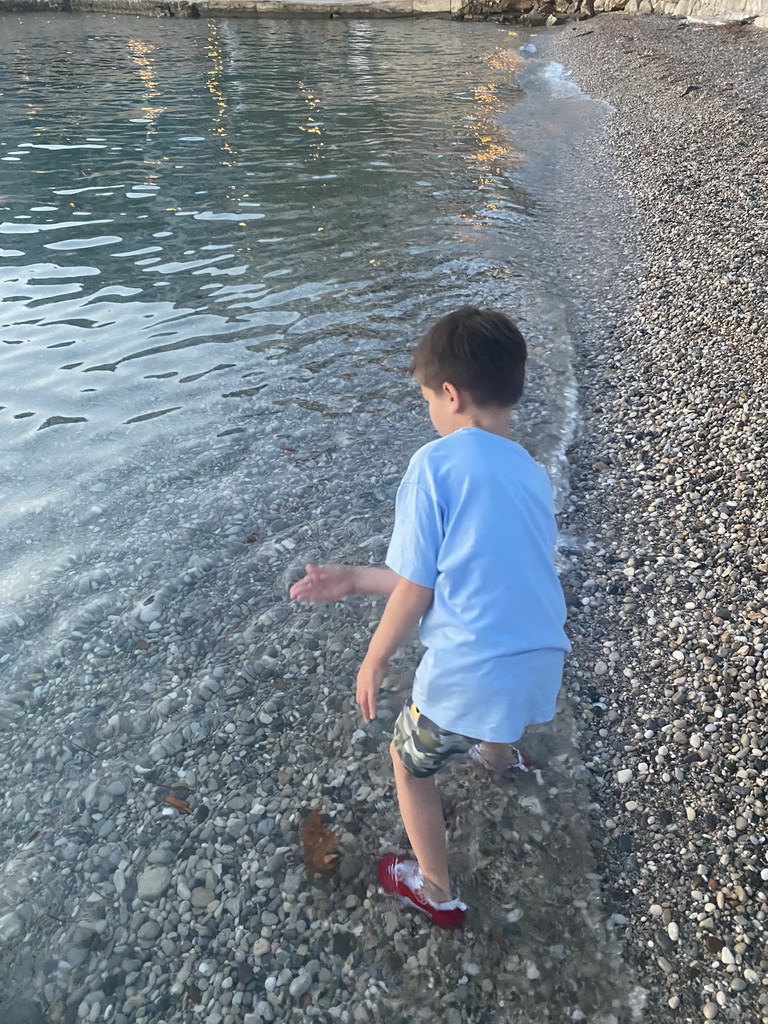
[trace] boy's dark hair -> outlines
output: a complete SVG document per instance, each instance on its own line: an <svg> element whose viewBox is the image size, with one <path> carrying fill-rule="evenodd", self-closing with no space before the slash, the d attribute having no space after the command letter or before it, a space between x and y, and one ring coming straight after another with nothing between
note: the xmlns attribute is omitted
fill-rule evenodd
<svg viewBox="0 0 768 1024"><path fill-rule="evenodd" d="M509 407L516 403L523 391L526 355L526 343L517 327L508 316L497 310L464 306L440 319L423 337L413 356L410 372L423 387L439 392L443 383L448 382L458 389L470 392L477 407Z"/></svg>

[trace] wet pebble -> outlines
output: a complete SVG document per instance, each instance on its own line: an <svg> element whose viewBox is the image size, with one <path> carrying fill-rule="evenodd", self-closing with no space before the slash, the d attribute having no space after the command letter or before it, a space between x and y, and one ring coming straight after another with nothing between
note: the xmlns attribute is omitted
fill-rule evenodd
<svg viewBox="0 0 768 1024"><path fill-rule="evenodd" d="M138 878L138 895L141 900L155 901L163 895L170 884L171 878L171 872L166 866L147 867Z"/></svg>

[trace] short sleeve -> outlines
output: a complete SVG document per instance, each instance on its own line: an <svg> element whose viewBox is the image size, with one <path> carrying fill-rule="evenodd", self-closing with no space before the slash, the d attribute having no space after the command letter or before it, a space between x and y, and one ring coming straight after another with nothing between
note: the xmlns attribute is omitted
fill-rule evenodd
<svg viewBox="0 0 768 1024"><path fill-rule="evenodd" d="M421 586L434 588L438 573L438 557L443 538L443 521L439 503L436 496L420 485L404 481L397 492L395 523L386 558L386 565L399 575Z"/></svg>

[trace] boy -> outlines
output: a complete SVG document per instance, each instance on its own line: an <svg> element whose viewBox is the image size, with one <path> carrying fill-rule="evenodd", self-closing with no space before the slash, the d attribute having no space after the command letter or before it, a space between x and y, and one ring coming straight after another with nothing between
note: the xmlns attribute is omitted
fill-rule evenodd
<svg viewBox="0 0 768 1024"><path fill-rule="evenodd" d="M358 673L356 698L366 723L376 716L377 696L393 654L421 619L420 637L426 649L415 676L413 694L396 721L391 750L401 816L417 860L387 854L378 866L381 887L422 911L443 928L461 926L466 908L452 889L448 871L445 824L434 774L447 763L465 754L501 776L526 767L524 755L513 745L528 724L551 720L562 676L563 659L570 646L563 630L565 603L552 560L556 534L550 486L545 471L510 437L509 412L523 390L526 345L517 327L501 312L464 307L440 319L417 345L410 371L420 386L439 437L415 452L397 494L395 524L384 569L336 565L307 567L307 575L290 589L293 600L332 601L351 593L386 594L389 599Z"/></svg>

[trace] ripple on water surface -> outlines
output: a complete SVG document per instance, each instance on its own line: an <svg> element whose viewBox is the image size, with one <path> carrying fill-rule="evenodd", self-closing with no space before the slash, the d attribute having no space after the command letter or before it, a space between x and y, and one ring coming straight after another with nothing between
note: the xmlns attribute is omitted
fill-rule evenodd
<svg viewBox="0 0 768 1024"><path fill-rule="evenodd" d="M135 505L137 521L154 468L178 460L182 438L207 445L243 432L243 459L255 444L264 457L281 446L258 425L277 422L283 441L303 430L309 449L327 448L329 427L341 418L355 430L363 413L395 434L404 458L430 432L427 425L412 434L416 397L405 373L408 349L431 319L464 302L497 302L518 308L534 330L527 435L543 460L553 462L565 425L559 374L567 358L562 325L534 290L520 239L536 217L538 205L515 181L520 154L495 119L518 100L519 37L495 27L440 23L190 22L169 27L148 21L88 17L44 23L42 18L3 18L8 84L3 96L6 197L0 218L0 296L2 300L0 427L5 472L15 485L1 492L7 589L17 594L28 586L31 536L37 550L95 539L80 498L96 480L130 470L131 486L120 507ZM347 480L361 467L339 452L338 477Z"/></svg>

